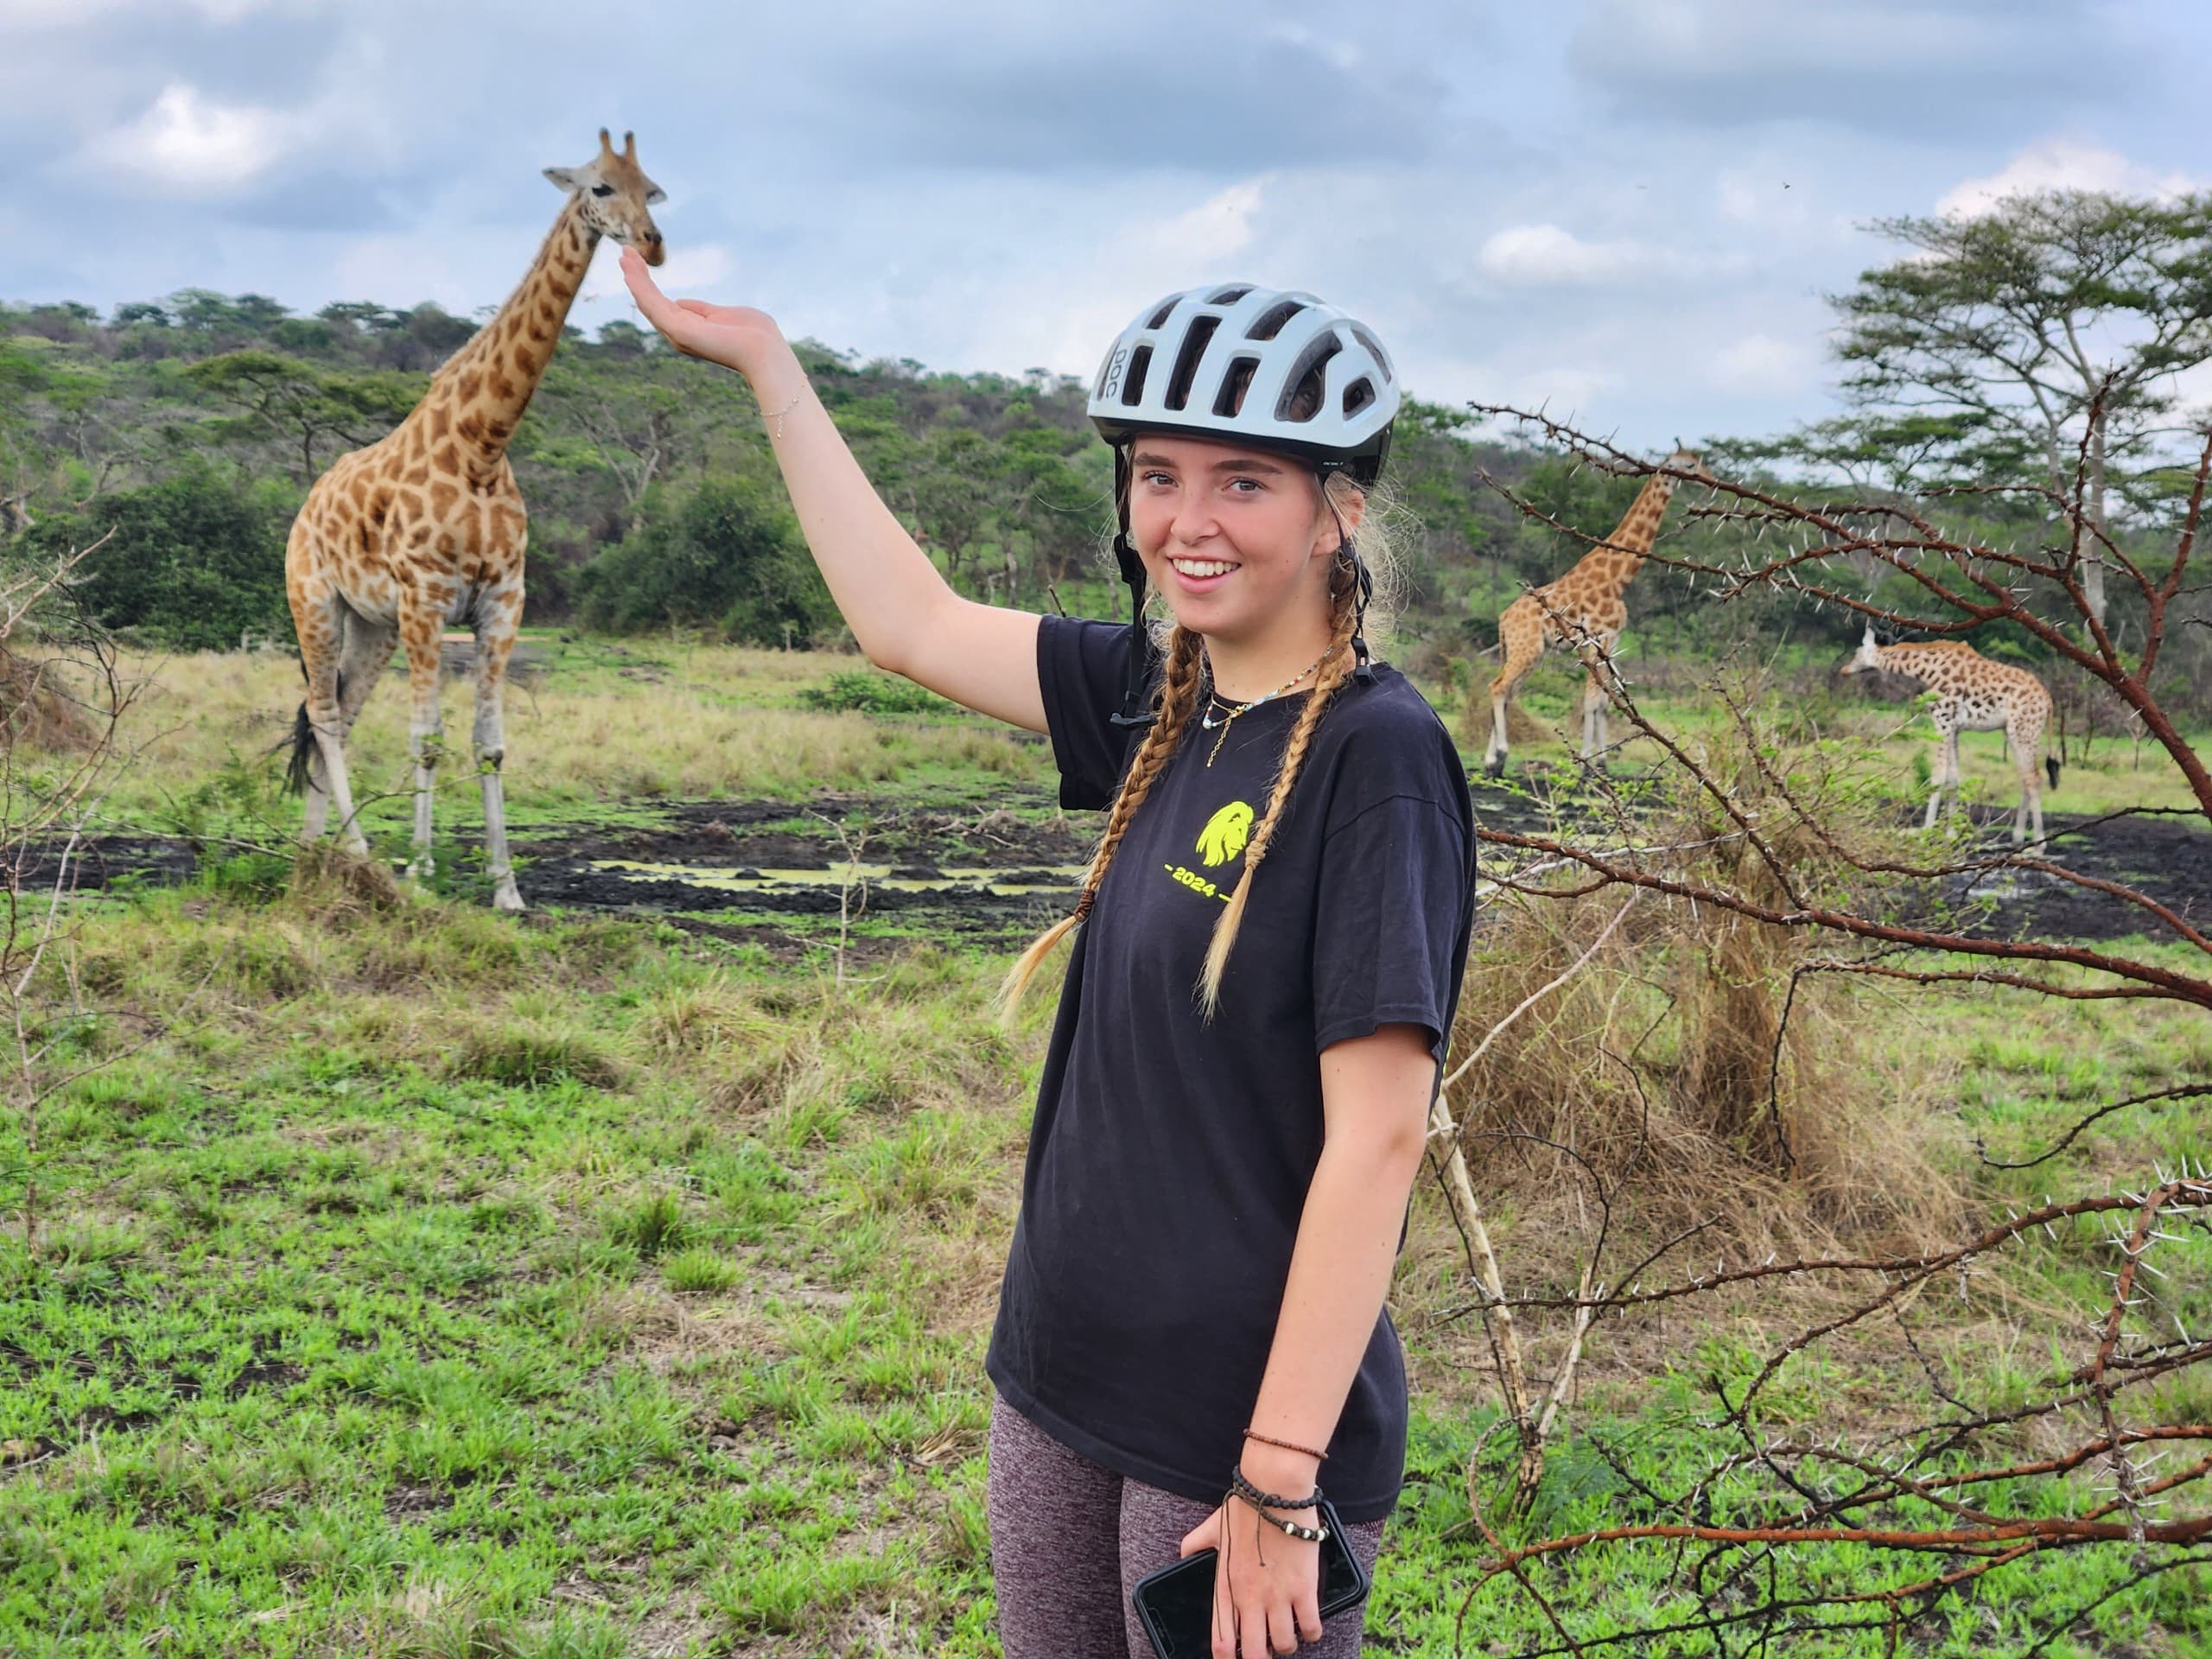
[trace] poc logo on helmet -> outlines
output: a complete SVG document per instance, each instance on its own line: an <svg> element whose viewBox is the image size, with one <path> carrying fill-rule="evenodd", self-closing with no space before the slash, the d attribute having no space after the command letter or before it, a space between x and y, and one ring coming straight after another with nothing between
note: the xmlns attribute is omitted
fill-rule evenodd
<svg viewBox="0 0 2212 1659"><path fill-rule="evenodd" d="M1096 395L1101 399L1110 397L1119 390L1122 373L1129 355L1128 349L1123 346L1115 352L1102 378Z"/></svg>

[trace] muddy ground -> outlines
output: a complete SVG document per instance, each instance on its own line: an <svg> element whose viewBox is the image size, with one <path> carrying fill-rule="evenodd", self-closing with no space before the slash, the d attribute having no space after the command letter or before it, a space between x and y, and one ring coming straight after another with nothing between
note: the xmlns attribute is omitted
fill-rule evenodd
<svg viewBox="0 0 2212 1659"><path fill-rule="evenodd" d="M1053 815L1045 791L1009 789L997 809L825 792L805 801L721 801L671 804L649 825L575 825L517 831L524 893L535 907L682 914L701 931L737 938L785 938L837 926L841 906L862 931L916 933L999 944L1032 931L1071 904L1099 823L1096 814ZM2081 874L2132 887L2201 928L2212 926L2212 833L2195 814L2100 819L2050 817L2051 857ZM1980 933L2084 940L2171 932L2140 906L2035 872L2004 870L1947 881L1945 899L1969 907L1955 918ZM79 854L76 883L96 890L122 879L161 885L190 879L201 857L187 840L155 836L96 836ZM1543 820L1529 797L1475 781L1476 810L1484 825L1541 831ZM467 874L480 870L481 848L463 829L440 840L441 860ZM1999 810L1981 827L1988 852L2004 851L2011 813ZM50 884L55 870L51 855L32 859L19 878L29 889ZM1485 870L1503 874L1505 855L1484 851Z"/></svg>

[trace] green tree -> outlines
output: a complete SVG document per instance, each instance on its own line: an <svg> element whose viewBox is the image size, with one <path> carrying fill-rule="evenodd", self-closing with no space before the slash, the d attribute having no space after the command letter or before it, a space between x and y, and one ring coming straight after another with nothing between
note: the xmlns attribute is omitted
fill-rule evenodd
<svg viewBox="0 0 2212 1659"><path fill-rule="evenodd" d="M317 474L317 449L339 450L360 447L384 435L411 410L423 390L418 378L389 372L356 373L321 367L272 352L249 350L230 353L194 364L188 372L188 380L228 402L238 413L216 423L216 435L227 441L266 440L297 452L297 479L303 486Z"/></svg>
<svg viewBox="0 0 2212 1659"><path fill-rule="evenodd" d="M2157 202L2075 190L2007 198L1985 216L1899 217L1876 220L1872 228L1911 248L1906 257L1864 273L1853 291L1831 298L1843 321L1837 351L1849 368L1845 385L1865 409L1962 416L1992 438L2001 432L2038 454L2048 484L2059 491L2080 454L2087 456L2085 514L2093 527L2105 527L2107 474L2126 458L2143 454L2176 400L2174 376L2212 358L2212 192ZM2106 613L2104 564L2093 535L2084 535L2082 578L2090 612L2101 626Z"/></svg>
<svg viewBox="0 0 2212 1659"><path fill-rule="evenodd" d="M649 495L642 521L623 542L586 565L576 575L580 613L587 625L623 633L674 625L710 627L739 642L772 646L804 645L836 624L836 613L790 513L753 486L717 479L705 482L679 501L658 490Z"/></svg>
<svg viewBox="0 0 2212 1659"><path fill-rule="evenodd" d="M75 587L86 612L105 627L134 629L166 645L186 651L235 647L243 632L281 636L290 626L283 579L284 542L292 504L288 496L249 486L236 475L201 461L154 486L111 492L79 512L46 516L29 535L33 550L53 555L113 535L81 568Z"/></svg>

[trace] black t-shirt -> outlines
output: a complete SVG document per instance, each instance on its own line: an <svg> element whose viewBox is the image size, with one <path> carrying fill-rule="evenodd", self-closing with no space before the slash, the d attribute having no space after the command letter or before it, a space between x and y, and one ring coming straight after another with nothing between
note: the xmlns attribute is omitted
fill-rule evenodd
<svg viewBox="0 0 2212 1659"><path fill-rule="evenodd" d="M1442 723L1404 677L1381 664L1371 684L1346 683L1320 721L1249 899L1211 1023L1201 1019L1195 988L1214 924L1242 869L1245 837L1265 804L1301 698L1262 704L1222 732L1192 721L1126 831L1087 924L1077 930L1040 1083L1017 1224L986 1369L1007 1402L1065 1444L1109 1469L1197 1501L1217 1501L1239 1457L1271 1345L1305 1197L1325 1141L1319 1052L1391 1022L1425 1026L1441 1063L1472 922L1474 835L1463 765ZM1109 803L1135 743L1108 718L1122 702L1123 626L1046 617L1039 632L1038 667L1064 805L1096 808ZM1388 1515L1402 1483L1407 1404L1402 1356L1387 1313L1377 1322L1330 1446L1323 1484L1347 1522Z"/></svg>

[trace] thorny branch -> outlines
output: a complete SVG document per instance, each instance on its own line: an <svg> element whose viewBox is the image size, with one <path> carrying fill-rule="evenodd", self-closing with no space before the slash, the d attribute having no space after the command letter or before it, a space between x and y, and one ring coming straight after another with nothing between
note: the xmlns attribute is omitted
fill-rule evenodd
<svg viewBox="0 0 2212 1659"><path fill-rule="evenodd" d="M1710 1222L1671 1239L1609 1287L1599 1275L1614 1193L1600 1181L1598 1238L1566 1262L1548 1237L1543 1278L1573 1294L1514 1294L1486 1235L1477 1297L1442 1319L1481 1313L1495 1349L1516 1315L1567 1315L1569 1367L1598 1319L1637 1318L1697 1297L1766 1294L1769 1286L1857 1287L1738 1376L1711 1376L1706 1388L1733 1446L1676 1493L1599 1447L1618 1475L1618 1523L1533 1541L1509 1539L1482 1506L1481 1446L1466 1471L1473 1522L1490 1545L1459 1608L1462 1652L1479 1599L1501 1582L1530 1599L1554 1640L1523 1649L1524 1659L1624 1646L1762 1656L1800 1635L1864 1630L1897 1652L1920 1618L1989 1573L2073 1549L2121 1551L2126 1575L2032 1634L2031 1656L2105 1602L2165 1573L2212 1566L2212 1457L2160 1464L2212 1439L2212 1424L2146 1419L2174 1395L2150 1386L2212 1361L2212 1345L2183 1326L2190 1302L2164 1287L2158 1249L2191 1234L2212 1237L2212 1179L2185 1167L2135 1190L2049 1198L1950 1248L1908 1255L1834 1255L1738 1262L1678 1282L1643 1283L1652 1267ZM1769 760L1747 704L1716 684L1745 766L1731 776L1704 744L1661 728L1597 641L1568 634L1612 706L1659 754L1658 772L1699 808L1657 835L1639 832L1600 768L1584 766L1604 823L1555 810L1543 828L1482 825L1489 893L1564 902L1616 887L1714 911L1801 938L1821 954L1791 953L1777 1029L1762 1036L1764 1105L1785 1176L1796 1163L1782 1128L1784 1046L1802 983L1815 974L1917 987L1961 985L2072 1001L2156 1000L2212 1009L2212 932L2202 916L2128 883L2075 869L2050 849L1904 851L1897 836L1845 831L1834 801ZM1721 554L1654 547L1648 562L1709 586L1720 603L1762 589L1805 596L1888 630L1959 639L1994 622L2012 625L2041 645L2056 671L2101 682L2175 764L2196 800L2193 817L2212 817L2212 773L2159 702L2152 678L2167 630L2204 622L2182 613L2212 467L2212 429L2197 455L2171 563L2139 557L2083 505L2091 460L2085 444L2048 486L1971 486L1925 492L1924 502L2003 493L2041 503L2056 528L2048 545L2004 546L1949 529L1912 498L1846 500L1647 464L1540 412L1472 405L1616 474L1662 473L1712 493L1690 508ZM2011 1386L1942 1375L1903 1322L1912 1300L1955 1277L1961 1299L2012 1296L2003 1271L2046 1239L2063 1249L2110 1251L2109 1294L2088 1328L2091 1351ZM1776 1379L1885 1315L1903 1332L1936 1402L1927 1421L1814 1438L1773 1433ZM2002 874L2123 906L2151 926L2164 950L2001 935L1956 908L1980 881ZM1579 1551L1669 1550L1673 1564L1644 1617L1582 1632L1555 1570ZM1980 1159L1992 1168L2044 1164L2119 1112L2212 1095L2202 1080L2148 1090L2086 1109L2035 1155ZM2108 629L2083 588L2089 563L2122 572L2143 608L2126 629ZM1586 966L1595 944L1495 1027L1451 1075L1457 1083L1508 1025ZM1516 1366L1508 1415L1529 1467L1535 1393ZM1910 607L1876 602L1863 576L1871 562L1918 594ZM1602 543L1487 480L1529 518L1593 547ZM1883 1566L1933 1554L1940 1571ZM1447 1112L1434 1147L1459 1153ZM1595 1179L1574 1147L1553 1147Z"/></svg>

